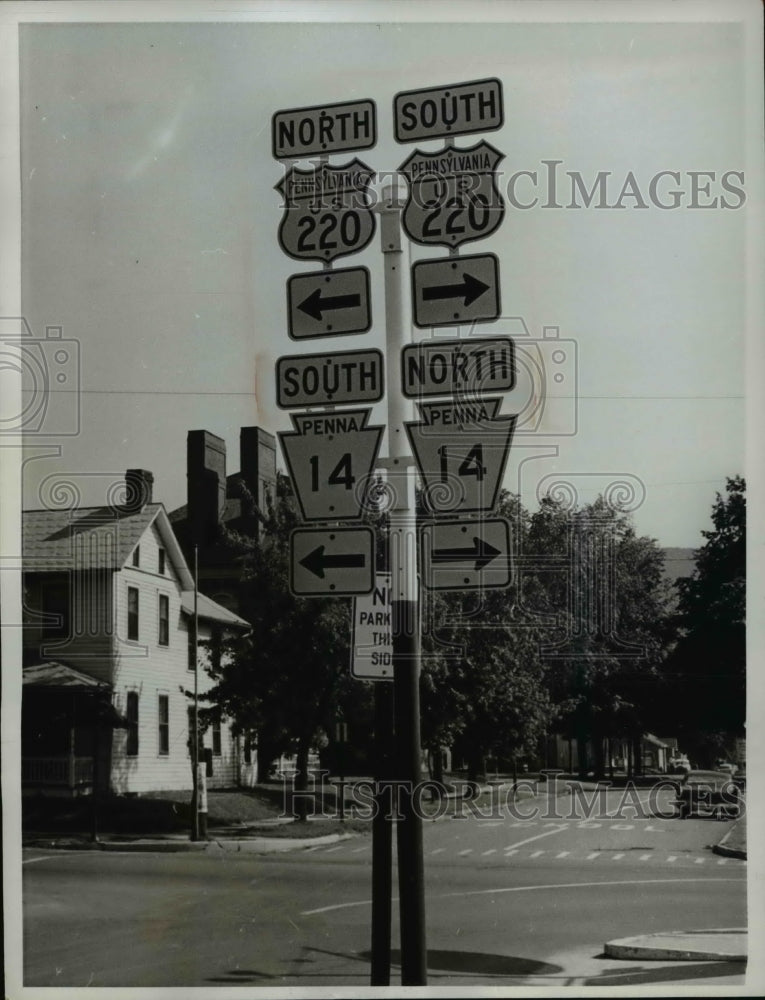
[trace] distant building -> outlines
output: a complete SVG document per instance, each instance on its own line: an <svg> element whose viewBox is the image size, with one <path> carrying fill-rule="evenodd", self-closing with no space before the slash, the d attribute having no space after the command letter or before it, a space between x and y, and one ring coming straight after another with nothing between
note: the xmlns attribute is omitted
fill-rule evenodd
<svg viewBox="0 0 765 1000"><path fill-rule="evenodd" d="M258 536L258 521L251 511L252 502L263 511L275 497L276 482L275 436L256 426L241 428L239 446L240 472L227 475L227 452L225 440L205 430L191 430L187 435L187 504L169 513L170 521L189 565L193 565L196 551L198 561L200 588L217 602L235 611L240 611L239 584L241 571L232 551L223 538L224 528L251 536Z"/></svg>
<svg viewBox="0 0 765 1000"><path fill-rule="evenodd" d="M152 502L153 475L141 469L126 473L126 502L120 506L25 511L23 515L23 578L25 609L22 742L23 791L90 792L94 779L94 761L100 786L122 794L193 787L189 741L193 737L192 703L185 692L193 690L195 658L200 655L199 692L207 691L212 683L203 667L204 656L221 654L215 648L222 635L245 632L250 626L240 616L200 592L198 599L199 641L210 645L197 651L193 644L194 578L162 505ZM211 787L254 781L254 771L225 717L213 723L203 738Z"/></svg>

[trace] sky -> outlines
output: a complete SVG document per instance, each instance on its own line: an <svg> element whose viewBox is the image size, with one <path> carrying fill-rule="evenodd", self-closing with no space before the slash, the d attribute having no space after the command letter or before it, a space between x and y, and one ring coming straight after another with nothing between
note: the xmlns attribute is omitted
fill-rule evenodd
<svg viewBox="0 0 765 1000"><path fill-rule="evenodd" d="M530 4L532 20L516 24L496 14L493 23L407 23L401 4L375 6L385 20L360 23L28 23L20 27L21 299L24 315L37 339L58 326L79 354L80 432L63 437L47 436L52 416L33 442L57 448L26 448L24 507L45 506L60 482L73 483L83 504L101 504L109 484L133 466L154 472L154 496L172 510L186 501L185 442L188 429L205 428L227 440L229 473L239 470L239 427L256 424L272 432L290 429L290 415L276 406L274 366L281 356L385 346L384 297L379 234L362 252L337 260L336 267L366 266L371 274L373 326L366 334L292 342L287 335L287 278L320 267L287 257L276 240L283 210L276 186L289 166L271 156L271 119L278 110L369 98L376 103L378 139L375 148L330 158L338 166L356 156L382 175L394 173L415 148L437 152L444 140L399 144L393 138L393 98L398 92L496 77L503 83L504 125L495 131L455 139L465 149L483 138L503 154L497 178L507 206L501 228L461 252L498 255L502 317L477 329L480 336L512 335L520 355L547 366L548 391L539 427L516 434L504 482L532 511L547 489L572 489L581 504L622 482L637 530L668 546L698 547L725 477L745 473L747 293L754 174L760 165L750 142L745 23L698 18L669 24L666 3L632 21L593 20L593 5L569 5L587 16L578 23L541 23L544 4ZM605 171L603 207L571 207L573 174L589 189ZM556 400L550 358L556 327L569 393ZM527 414L522 378L517 392L506 395L501 412ZM58 428L74 421L72 395L56 399ZM410 262L444 255L445 251L410 244ZM550 160L555 161L556 193L549 197ZM468 336L465 327L436 331L436 335ZM375 406L373 422L385 422L385 403ZM412 329L415 341L432 334Z"/></svg>

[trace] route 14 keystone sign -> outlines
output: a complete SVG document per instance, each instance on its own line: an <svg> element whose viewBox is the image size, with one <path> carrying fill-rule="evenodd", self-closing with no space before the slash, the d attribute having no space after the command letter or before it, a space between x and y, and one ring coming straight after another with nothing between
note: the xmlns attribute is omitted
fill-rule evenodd
<svg viewBox="0 0 765 1000"><path fill-rule="evenodd" d="M278 231L279 244L285 253L298 260L315 260L326 262L361 250L371 241L375 228L375 221L369 196L368 188L375 172L360 160L355 159L344 166L332 166L324 162L316 169L302 170L292 166L275 188L283 195L285 212Z"/></svg>
<svg viewBox="0 0 765 1000"><path fill-rule="evenodd" d="M496 182L496 167L504 156L487 142L483 141L469 149L446 148L433 153L416 150L399 168L409 182L409 197L402 216L402 224L410 239L423 245L442 245L453 249L467 242L487 237L499 227L504 217L504 204Z"/></svg>
<svg viewBox="0 0 765 1000"><path fill-rule="evenodd" d="M291 416L295 431L277 433L304 521L355 520L360 517L363 504L370 486L384 426L367 426L371 410L367 408L335 412L315 412Z"/></svg>
<svg viewBox="0 0 765 1000"><path fill-rule="evenodd" d="M433 514L455 514L493 510L496 505L516 422L517 416L496 416L502 399L494 398L467 402L430 402L417 404L423 421L404 424L424 485L424 502Z"/></svg>

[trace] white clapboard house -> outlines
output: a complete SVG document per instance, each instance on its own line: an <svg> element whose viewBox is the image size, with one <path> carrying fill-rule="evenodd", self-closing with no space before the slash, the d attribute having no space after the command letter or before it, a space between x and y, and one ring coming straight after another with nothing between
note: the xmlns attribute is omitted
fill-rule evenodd
<svg viewBox="0 0 765 1000"><path fill-rule="evenodd" d="M199 646L194 645L195 582L161 503L151 502L152 475L140 469L127 472L127 503L88 508L28 510L23 513L23 573L25 610L22 723L22 788L26 794L38 792L80 794L92 792L94 776L99 788L121 794L192 788L190 744L193 731L194 660L198 654L198 693L203 694L212 684L204 668L207 657L221 655L218 643L227 634L246 631L250 626L240 617L198 592L196 600ZM209 787L252 783L254 770L226 718L213 722L204 734L200 758L206 760Z"/></svg>

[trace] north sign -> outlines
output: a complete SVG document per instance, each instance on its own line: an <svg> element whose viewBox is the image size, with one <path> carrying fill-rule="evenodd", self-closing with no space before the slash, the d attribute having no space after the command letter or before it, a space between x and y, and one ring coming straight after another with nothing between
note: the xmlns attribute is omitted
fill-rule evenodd
<svg viewBox="0 0 765 1000"><path fill-rule="evenodd" d="M278 231L279 244L284 252L295 259L327 262L363 249L370 241L374 233L375 223L368 188L375 172L360 160L355 159L344 166L332 166L325 162L315 169L303 170L292 167L275 187L284 197L284 215Z"/></svg>
<svg viewBox="0 0 765 1000"><path fill-rule="evenodd" d="M373 349L336 353L321 353L279 358L276 365L277 405L283 409L334 404L371 403L379 401L384 393L384 359L381 351Z"/></svg>
<svg viewBox="0 0 765 1000"><path fill-rule="evenodd" d="M384 426L367 426L371 410L367 408L335 412L319 411L291 416L295 430L278 434L303 521L355 520L359 518L370 486Z"/></svg>
<svg viewBox="0 0 765 1000"><path fill-rule="evenodd" d="M402 389L405 397L417 399L429 396L456 395L460 397L472 397L485 393L513 390L515 383L515 356L513 340L507 336L489 339L447 340L434 340L405 346L402 351Z"/></svg>
<svg viewBox="0 0 765 1000"><path fill-rule="evenodd" d="M422 327L460 325L473 322L489 322L497 319L500 315L499 264L495 254L485 254L415 262L412 268L412 301L415 326Z"/></svg>
<svg viewBox="0 0 765 1000"><path fill-rule="evenodd" d="M356 102L341 103L278 111L272 117L272 152L275 159L302 158L315 155L363 150L376 145L376 104L370 100L361 100Z"/></svg>
<svg viewBox="0 0 765 1000"><path fill-rule="evenodd" d="M393 107L396 141L402 143L489 131L501 128L504 122L502 85L500 80L492 78L419 90L401 92L394 97Z"/></svg>
<svg viewBox="0 0 765 1000"><path fill-rule="evenodd" d="M477 520L442 521L423 525L420 534L420 575L423 586L430 590L469 590L507 587L512 579L510 556L510 523L501 517Z"/></svg>
<svg viewBox="0 0 765 1000"><path fill-rule="evenodd" d="M361 267L293 275L287 282L288 313L288 332L291 339L296 340L365 332L370 329L371 323L369 270Z"/></svg>
<svg viewBox="0 0 765 1000"><path fill-rule="evenodd" d="M366 527L324 529L308 528L293 529L290 536L290 590L294 596L349 596L371 593L375 582L374 554L374 530Z"/></svg>
<svg viewBox="0 0 765 1000"><path fill-rule="evenodd" d="M423 501L432 514L457 514L493 510L496 506L515 427L517 416L496 416L501 403L500 397L469 402L430 402L417 404L422 418L421 422L406 423L405 428L424 484Z"/></svg>
<svg viewBox="0 0 765 1000"><path fill-rule="evenodd" d="M424 245L442 245L453 249L465 243L489 236L498 228L504 217L504 203L496 183L496 167L505 156L489 144L483 141L468 149L447 148L433 153L415 150L399 168L408 180L409 195L402 217L403 227L411 240Z"/></svg>

